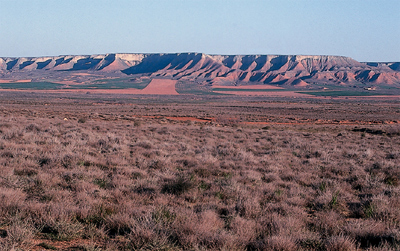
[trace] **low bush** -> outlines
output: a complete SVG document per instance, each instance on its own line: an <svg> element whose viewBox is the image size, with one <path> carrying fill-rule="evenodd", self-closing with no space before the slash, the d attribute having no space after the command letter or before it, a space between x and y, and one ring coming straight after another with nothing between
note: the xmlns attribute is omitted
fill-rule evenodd
<svg viewBox="0 0 400 251"><path fill-rule="evenodd" d="M355 130L353 125L335 124L321 112L304 113L302 109L310 104L257 103L257 109L249 104L230 107L234 119L219 119L217 124L211 119L206 122L187 122L168 118L188 113L208 118L220 112L208 103L201 107L179 104L170 105L161 104L132 109L130 105L73 105L66 101L69 105L55 105L52 109L34 113L26 113L20 106L14 107L5 104L0 111L0 250L51 248L63 249L63 245L82 250L380 250L397 250L400 246L400 196L398 154L400 142L395 124L362 125L360 130ZM353 116L361 117L360 123L371 123L369 106L361 107L351 107L362 112ZM304 119L304 123L287 124L294 110L285 108L293 106ZM331 124L317 124L319 117L329 120ZM350 111L340 104L335 104L336 109ZM345 116L344 112L328 113L338 117ZM71 113L76 110L84 121ZM262 123L244 123L257 120ZM34 111L41 107L31 106ZM324 111L326 106L317 106ZM266 126L264 121L273 121Z"/></svg>

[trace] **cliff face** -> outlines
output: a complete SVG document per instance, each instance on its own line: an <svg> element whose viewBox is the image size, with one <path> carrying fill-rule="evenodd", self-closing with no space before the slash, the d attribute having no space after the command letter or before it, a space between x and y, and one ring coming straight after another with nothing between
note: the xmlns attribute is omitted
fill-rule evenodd
<svg viewBox="0 0 400 251"><path fill-rule="evenodd" d="M362 83L400 85L400 63L361 63L348 57L336 56L273 55L209 55L198 53L179 53L177 54L114 54L79 56L68 56L25 58L0 58L0 71L8 73L26 71L92 71L113 72L120 71L126 75L139 74L167 77L177 79L200 80L208 80L221 83L230 82L244 82L271 83L304 86L316 82L328 82L340 84Z"/></svg>

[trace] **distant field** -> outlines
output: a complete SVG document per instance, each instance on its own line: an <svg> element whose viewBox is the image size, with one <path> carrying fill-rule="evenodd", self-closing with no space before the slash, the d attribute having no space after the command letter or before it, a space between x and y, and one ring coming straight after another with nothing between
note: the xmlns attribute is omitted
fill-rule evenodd
<svg viewBox="0 0 400 251"><path fill-rule="evenodd" d="M212 91L226 91L243 92L274 92L289 91L293 91L293 89L260 89L256 89L234 88L213 88Z"/></svg>
<svg viewBox="0 0 400 251"><path fill-rule="evenodd" d="M133 88L142 90L143 89L150 83L151 79L147 79L143 80L140 82L135 82L129 79L108 79L104 80L97 80L93 82L88 84L84 84L72 85L67 88L74 89L122 89Z"/></svg>
<svg viewBox="0 0 400 251"><path fill-rule="evenodd" d="M215 93L205 87L193 82L178 81L176 85L176 91L180 94L185 94L204 95L219 95Z"/></svg>
<svg viewBox="0 0 400 251"><path fill-rule="evenodd" d="M342 90L344 91L338 90L334 90L336 91L302 91L298 93L302 93L317 96L329 96L333 97L346 96L371 96L390 95L395 95L390 93L385 92L365 91L364 90L360 91L352 91Z"/></svg>
<svg viewBox="0 0 400 251"><path fill-rule="evenodd" d="M106 79L96 80L90 83L84 84L67 85L63 84L56 83L43 81L44 82L26 82L4 83L0 83L0 88L3 89L31 90L46 90L69 89L125 89L132 88L142 90L150 83L151 79L145 79L140 82L136 82L129 79L119 78L117 79Z"/></svg>
<svg viewBox="0 0 400 251"><path fill-rule="evenodd" d="M49 82L18 82L16 83L0 83L0 88L3 89L20 89L39 90L50 90L59 89L66 85Z"/></svg>
<svg viewBox="0 0 400 251"><path fill-rule="evenodd" d="M318 85L316 89L294 88L289 86L284 88L276 86L262 85L214 86L210 83L206 82L196 82L185 80L178 80L175 85L176 93L186 95L202 95L225 96L262 96L301 97L311 95L317 98L332 97L372 97L392 95L400 95L400 89L389 85L380 86L378 90L374 91L370 91L364 90L362 85L353 86L357 88L338 86L329 86L329 90L321 90L326 85ZM14 90L41 91L67 91L69 92L90 90L97 93L101 92L104 93L146 94L151 95L151 94L162 95L163 91L156 91L158 82L153 86L150 92L146 89L152 80L151 78L147 78L143 79L143 76L129 77L114 77L112 78L104 76L87 75L74 75L70 78L66 77L62 75L57 78L50 78L46 81L23 82L19 81L12 82L4 81L0 82L0 89Z"/></svg>
<svg viewBox="0 0 400 251"><path fill-rule="evenodd" d="M398 93L398 89L394 88L395 89L385 89L381 91L367 91L362 89L356 90L341 90L339 87L334 90L323 91L317 90L304 91L300 89L295 89L291 88L287 89L264 89L242 88L213 88L212 91L215 92L223 92L227 94L231 91L230 95L231 94L241 95L241 93L245 94L256 93L272 93L291 92L295 92L299 94L306 94L315 96L320 97L330 97L353 96L376 96L395 95Z"/></svg>

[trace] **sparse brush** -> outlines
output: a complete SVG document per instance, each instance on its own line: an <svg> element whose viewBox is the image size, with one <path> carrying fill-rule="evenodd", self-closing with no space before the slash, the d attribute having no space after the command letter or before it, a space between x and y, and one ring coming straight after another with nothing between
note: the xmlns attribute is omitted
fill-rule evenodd
<svg viewBox="0 0 400 251"><path fill-rule="evenodd" d="M342 235L340 236L333 236L327 239L326 244L326 250L331 251L353 251L357 250L355 240L352 239L348 237Z"/></svg>
<svg viewBox="0 0 400 251"><path fill-rule="evenodd" d="M17 245L17 246L25 243L29 241L35 235L37 231L34 226L31 220L25 219L26 220L20 219L18 216L13 218L11 222L8 224L7 235L6 237L11 244L13 245Z"/></svg>
<svg viewBox="0 0 400 251"><path fill-rule="evenodd" d="M338 123L330 125L332 117L337 119L348 116L349 112L361 123L373 123L371 106L361 107L351 101L347 101L351 108L339 103L330 106L342 112L329 112L324 104L314 103L311 111L308 103L289 103L260 101L257 105L250 103L226 103L233 116L227 116L207 102L201 105L181 103L151 105L142 100L132 108L130 99L120 98L124 101L120 105L98 104L75 99L77 103L52 100L54 107L42 111L40 106L29 106L32 111L28 113L21 108L32 102L26 100L13 106L0 100L0 238L0 250L20 249L30 250L31 240L50 250L46 242L58 248L60 243L86 250L362 250L398 250L400 243L400 196L399 187L400 173L398 164L400 144L397 125L387 124L356 127ZM189 114L201 118L220 118L217 122L190 122L170 119ZM388 105L382 116L392 117L390 110L399 105L395 102ZM287 124L294 115L302 116L301 123ZM323 126L315 122L325 118Z"/></svg>

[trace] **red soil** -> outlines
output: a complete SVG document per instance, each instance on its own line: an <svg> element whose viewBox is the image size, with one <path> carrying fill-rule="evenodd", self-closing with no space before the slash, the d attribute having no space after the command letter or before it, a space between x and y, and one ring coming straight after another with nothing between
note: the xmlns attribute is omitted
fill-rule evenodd
<svg viewBox="0 0 400 251"><path fill-rule="evenodd" d="M152 116L147 116L145 115L141 116L137 115L133 115L133 117L144 118L155 118L159 119L164 118L169 120L180 121L186 121L203 122L210 122L215 120L215 118L206 118L188 117L176 117Z"/></svg>
<svg viewBox="0 0 400 251"><path fill-rule="evenodd" d="M150 94L169 95L179 95L175 88L176 80L158 79L153 79L147 87L142 90L140 94Z"/></svg>
<svg viewBox="0 0 400 251"><path fill-rule="evenodd" d="M332 120L307 120L306 121L302 120L296 120L298 119L288 122L281 122L259 121L244 121L238 122L238 124L245 125L303 125L333 125L331 124L338 125L366 125L381 124L381 122L354 121L344 120L340 121ZM176 117L160 116L138 115L133 115L133 117L141 118L164 119L175 121L189 121L206 123L209 122L217 123L217 118L213 117L206 118L188 117ZM384 124L400 124L400 120L386 121L385 120Z"/></svg>
<svg viewBox="0 0 400 251"><path fill-rule="evenodd" d="M319 120L317 121L308 121L304 122L300 121L286 122L266 122L260 121L262 122L250 122L246 121L242 122L239 122L239 124L246 125L348 125L353 126L364 125L368 125L381 124L381 122L376 123L372 122L354 121L341 121L323 120ZM385 121L385 124L396 124L400 123L400 119L399 121Z"/></svg>
<svg viewBox="0 0 400 251"><path fill-rule="evenodd" d="M165 117L166 119L178 121L186 121L203 122L209 122L213 120L211 119L202 119L194 117Z"/></svg>

